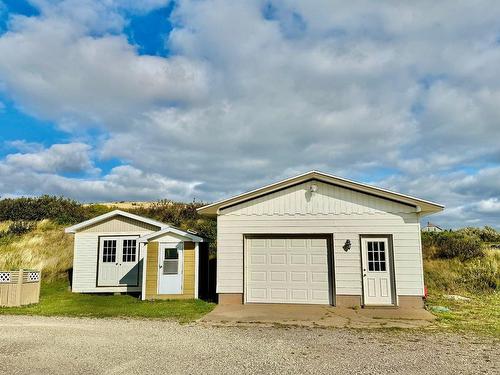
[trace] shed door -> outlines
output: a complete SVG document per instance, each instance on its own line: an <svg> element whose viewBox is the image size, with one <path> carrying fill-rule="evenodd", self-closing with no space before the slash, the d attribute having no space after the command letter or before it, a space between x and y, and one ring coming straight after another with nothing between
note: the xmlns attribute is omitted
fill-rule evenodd
<svg viewBox="0 0 500 375"><path fill-rule="evenodd" d="M245 257L246 271L245 277L246 281L245 301L251 303L276 303L309 304L330 304L327 240L322 238L253 238L246 241Z"/></svg>
<svg viewBox="0 0 500 375"><path fill-rule="evenodd" d="M100 237L99 245L98 276L97 282L99 286L138 286L138 251L137 236L131 236L129 237Z"/></svg>
<svg viewBox="0 0 500 375"><path fill-rule="evenodd" d="M159 247L158 262L158 294L182 294L183 288L183 242L178 243L161 243Z"/></svg>

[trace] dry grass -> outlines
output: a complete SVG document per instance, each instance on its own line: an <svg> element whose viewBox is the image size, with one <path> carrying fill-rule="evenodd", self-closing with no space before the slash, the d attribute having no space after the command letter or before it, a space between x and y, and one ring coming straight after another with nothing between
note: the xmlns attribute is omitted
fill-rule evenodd
<svg viewBox="0 0 500 375"><path fill-rule="evenodd" d="M139 208L147 208L154 204L155 202L123 201L119 201L121 202L108 202L96 203L86 204L83 206L87 206L98 205L105 206L110 208L115 209L127 210Z"/></svg>
<svg viewBox="0 0 500 375"><path fill-rule="evenodd" d="M0 239L0 269L10 270L23 268L26 269L37 269L42 271L44 281L49 281L64 277L72 265L73 255L73 236L64 233L63 226L55 224L47 220L37 222L36 229L22 236L7 237ZM0 228L8 227L8 223L0 223Z"/></svg>

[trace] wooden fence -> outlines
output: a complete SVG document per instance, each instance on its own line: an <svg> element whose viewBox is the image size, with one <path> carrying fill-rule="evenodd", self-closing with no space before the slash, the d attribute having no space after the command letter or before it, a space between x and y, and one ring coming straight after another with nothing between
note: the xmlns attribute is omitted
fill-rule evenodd
<svg viewBox="0 0 500 375"><path fill-rule="evenodd" d="M39 302L41 272L33 270L21 270L17 271L0 271L0 306L18 306L31 304Z"/></svg>

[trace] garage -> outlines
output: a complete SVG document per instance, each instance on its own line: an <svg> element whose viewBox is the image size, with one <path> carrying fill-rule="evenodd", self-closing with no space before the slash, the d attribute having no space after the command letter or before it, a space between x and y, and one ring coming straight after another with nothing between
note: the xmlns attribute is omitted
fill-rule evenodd
<svg viewBox="0 0 500 375"><path fill-rule="evenodd" d="M331 304L330 281L328 241L328 237L272 236L248 236L246 240L246 284L245 303L280 303L303 304Z"/></svg>

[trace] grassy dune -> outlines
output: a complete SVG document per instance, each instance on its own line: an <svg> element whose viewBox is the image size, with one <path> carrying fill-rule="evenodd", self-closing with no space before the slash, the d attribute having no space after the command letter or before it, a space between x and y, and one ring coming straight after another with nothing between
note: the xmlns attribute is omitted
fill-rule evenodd
<svg viewBox="0 0 500 375"><path fill-rule="evenodd" d="M22 268L42 270L43 280L47 282L66 277L66 272L72 267L73 251L73 236L64 233L64 227L48 220L44 220L37 223L35 229L21 236L6 236L0 237L0 270L9 270ZM10 223L3 221L0 225L0 231L7 229Z"/></svg>

